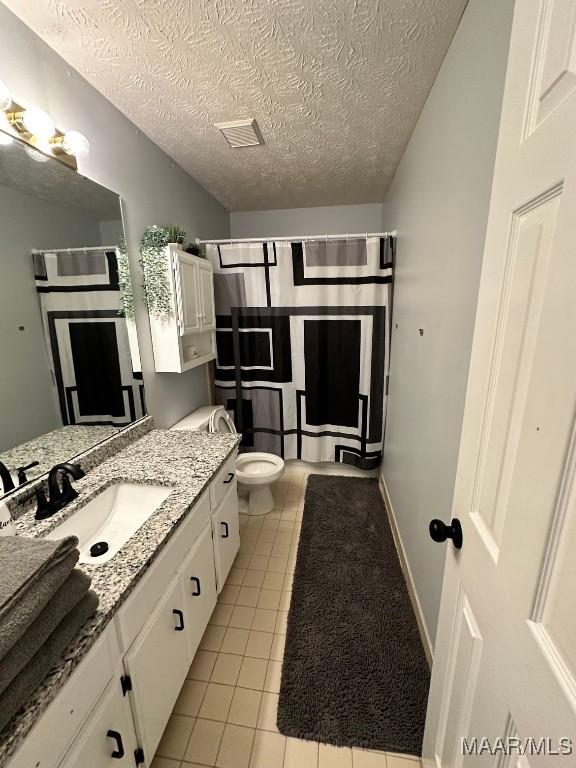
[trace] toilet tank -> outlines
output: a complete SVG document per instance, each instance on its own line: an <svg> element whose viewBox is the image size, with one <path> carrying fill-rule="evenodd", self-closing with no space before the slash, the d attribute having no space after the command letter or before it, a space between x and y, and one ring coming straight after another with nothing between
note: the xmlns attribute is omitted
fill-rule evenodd
<svg viewBox="0 0 576 768"><path fill-rule="evenodd" d="M204 406L189 414L170 428L172 430L208 431L210 418L214 411L222 409L222 406Z"/></svg>

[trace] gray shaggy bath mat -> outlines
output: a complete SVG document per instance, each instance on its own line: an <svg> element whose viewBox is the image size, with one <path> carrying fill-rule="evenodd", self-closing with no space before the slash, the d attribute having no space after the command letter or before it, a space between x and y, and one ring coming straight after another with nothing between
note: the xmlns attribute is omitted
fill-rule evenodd
<svg viewBox="0 0 576 768"><path fill-rule="evenodd" d="M308 481L288 625L277 720L279 731L286 735L343 746L352 746L419 755L421 751L429 684L429 670L381 496L376 479L311 475Z"/></svg>

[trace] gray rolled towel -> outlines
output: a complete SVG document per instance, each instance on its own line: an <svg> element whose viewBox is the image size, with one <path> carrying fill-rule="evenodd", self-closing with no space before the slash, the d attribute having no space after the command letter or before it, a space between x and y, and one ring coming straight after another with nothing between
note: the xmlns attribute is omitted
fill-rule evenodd
<svg viewBox="0 0 576 768"><path fill-rule="evenodd" d="M0 658L2 658L40 613L69 575L78 561L79 555L76 537L68 537L60 541L50 541L17 536L0 537L0 625L2 629L0 636Z"/></svg>
<svg viewBox="0 0 576 768"><path fill-rule="evenodd" d="M46 572L42 578L36 582L34 588L25 592L21 596L20 602L15 605L11 611L5 613L1 623L2 629L0 633L0 657L1 659L21 637L46 606L74 569L78 559L78 551L74 550L54 568Z"/></svg>
<svg viewBox="0 0 576 768"><path fill-rule="evenodd" d="M35 690L42 682L51 669L61 661L63 655L74 636L94 613L98 604L98 597L93 591L89 591L73 609L65 617L39 650L0 696L0 742L9 734L1 732L4 728L21 707L27 703Z"/></svg>
<svg viewBox="0 0 576 768"><path fill-rule="evenodd" d="M5 614L18 604L23 594L27 591L51 569L58 566L78 545L78 539L72 536L55 541L45 539L20 536L6 536L0 538L0 623L3 619Z"/></svg>
<svg viewBox="0 0 576 768"><path fill-rule="evenodd" d="M78 569L74 569L44 608L20 638L0 661L0 695L32 658L64 618L79 602L90 588L91 578Z"/></svg>

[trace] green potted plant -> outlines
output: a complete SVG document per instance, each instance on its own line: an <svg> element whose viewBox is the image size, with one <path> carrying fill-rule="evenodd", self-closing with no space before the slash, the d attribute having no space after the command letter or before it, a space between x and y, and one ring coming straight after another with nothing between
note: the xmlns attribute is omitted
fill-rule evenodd
<svg viewBox="0 0 576 768"><path fill-rule="evenodd" d="M165 231L168 244L183 244L185 237L186 233L183 229L176 225L167 225L161 228Z"/></svg>
<svg viewBox="0 0 576 768"><path fill-rule="evenodd" d="M160 227L155 225L145 228L140 248L141 264L144 276L145 300L148 309L151 314L159 319L164 319L172 316L172 308L170 288L166 274L167 264L166 247L169 243L168 234L165 227Z"/></svg>

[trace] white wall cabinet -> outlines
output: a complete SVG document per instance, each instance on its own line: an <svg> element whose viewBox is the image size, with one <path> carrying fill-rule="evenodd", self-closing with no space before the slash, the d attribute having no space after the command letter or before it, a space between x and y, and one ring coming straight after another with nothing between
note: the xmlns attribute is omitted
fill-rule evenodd
<svg viewBox="0 0 576 768"><path fill-rule="evenodd" d="M200 259L197 262L201 314L200 312L201 325L204 330L210 330L215 329L214 281L213 274L213 269L211 263L205 260Z"/></svg>
<svg viewBox="0 0 576 768"><path fill-rule="evenodd" d="M169 288L171 313L168 317L159 318L150 313L150 324L156 371L181 373L216 358L215 333L215 315L213 273L212 264L205 259L188 254L177 245L168 245L165 250L165 278Z"/></svg>
<svg viewBox="0 0 576 768"><path fill-rule="evenodd" d="M111 681L94 710L90 715L59 768L134 768L136 751L138 747L129 701L124 697L120 683L120 676Z"/></svg>
<svg viewBox="0 0 576 768"><path fill-rule="evenodd" d="M221 589L239 548L239 524L236 480L233 470L236 458L232 455L191 510L90 651L37 722L19 750L9 763L9 768L100 768L126 765L150 768L156 750L216 602L216 591Z"/></svg>

